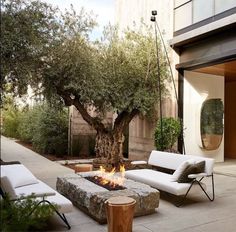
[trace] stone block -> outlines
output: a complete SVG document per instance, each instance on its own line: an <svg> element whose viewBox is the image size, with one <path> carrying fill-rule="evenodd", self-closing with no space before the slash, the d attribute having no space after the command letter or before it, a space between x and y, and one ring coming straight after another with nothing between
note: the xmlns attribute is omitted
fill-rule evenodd
<svg viewBox="0 0 236 232"><path fill-rule="evenodd" d="M84 177L88 176L95 175L96 172L84 172L86 173L71 174L64 176L58 177L56 187L58 192L65 196L72 201L73 204L90 216L98 222L102 224L106 222L106 218L105 203L110 197L121 196L126 196L135 199L137 203L136 203L134 216L139 216L154 213L156 208L158 208L159 204L159 199L160 195L159 191L145 184L126 179L124 185L126 189L122 190L110 191L102 187L95 184L84 178Z"/></svg>

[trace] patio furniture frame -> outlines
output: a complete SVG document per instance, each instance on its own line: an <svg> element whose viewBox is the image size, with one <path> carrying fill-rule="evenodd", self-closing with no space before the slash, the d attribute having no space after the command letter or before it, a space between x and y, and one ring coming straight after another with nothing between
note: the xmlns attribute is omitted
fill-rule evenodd
<svg viewBox="0 0 236 232"><path fill-rule="evenodd" d="M214 180L214 176L213 174L211 175L206 176L206 177L211 177L212 192L212 196L209 195L203 187L201 183L201 182L204 178L205 176L202 177L198 180L196 179L198 178L195 178L193 179L189 188L186 193L182 198L182 200L178 203L176 205L177 207L181 207L184 203L186 199L189 192L194 184L195 183L197 183L200 187L209 200L210 201L214 201L215 197L215 193Z"/></svg>

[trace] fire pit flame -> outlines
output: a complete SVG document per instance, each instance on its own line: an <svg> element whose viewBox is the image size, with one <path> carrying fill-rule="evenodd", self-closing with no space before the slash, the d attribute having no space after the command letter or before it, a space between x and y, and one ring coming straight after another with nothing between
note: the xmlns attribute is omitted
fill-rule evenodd
<svg viewBox="0 0 236 232"><path fill-rule="evenodd" d="M110 183L112 185L118 185L122 186L124 185L125 175L125 169L124 165L121 165L120 168L120 173L119 177L118 174L116 175L115 176L116 170L114 167L110 172L106 172L106 171L101 165L99 170L97 175L100 177L101 177L101 183L104 184Z"/></svg>
<svg viewBox="0 0 236 232"><path fill-rule="evenodd" d="M117 173L115 168L113 168L110 172L106 172L106 171L101 165L99 172L98 170L95 176L84 177L87 179L109 190L122 190L126 188L122 185L124 185L125 177L125 170L124 165L121 165L120 168L119 173Z"/></svg>

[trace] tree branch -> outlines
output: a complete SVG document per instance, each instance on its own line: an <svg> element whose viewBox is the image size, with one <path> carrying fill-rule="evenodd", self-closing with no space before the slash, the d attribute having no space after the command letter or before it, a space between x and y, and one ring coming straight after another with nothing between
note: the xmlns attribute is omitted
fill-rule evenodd
<svg viewBox="0 0 236 232"><path fill-rule="evenodd" d="M57 93L62 97L65 102L66 106L70 106L74 105L81 115L84 120L91 126L96 130L101 130L105 131L106 130L104 124L96 117L94 117L90 116L83 104L80 102L80 98L78 94L73 94L74 96L73 100L71 97L71 92L69 91L62 90L56 87Z"/></svg>
<svg viewBox="0 0 236 232"><path fill-rule="evenodd" d="M134 117L140 113L140 112L138 109L134 109L130 112L129 112L126 110L122 111L117 117L115 120L114 127L114 132L119 131L123 131L126 126L128 126L130 122Z"/></svg>

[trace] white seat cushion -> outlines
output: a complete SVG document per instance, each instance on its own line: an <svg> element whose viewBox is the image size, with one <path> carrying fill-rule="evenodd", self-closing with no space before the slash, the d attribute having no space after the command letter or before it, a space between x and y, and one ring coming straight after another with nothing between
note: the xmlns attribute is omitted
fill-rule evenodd
<svg viewBox="0 0 236 232"><path fill-rule="evenodd" d="M1 167L1 186L4 192L9 194L11 199L17 199L21 197L21 196L26 197L35 194L36 199L39 200L43 199L47 200L53 204L57 205L59 213L67 213L73 210L73 206L71 201L66 198L59 193L43 182L35 178L31 172L23 165L7 165Z"/></svg>
<svg viewBox="0 0 236 232"><path fill-rule="evenodd" d="M144 183L149 185L160 190L171 193L175 195L184 195L190 186L190 183L181 183L173 182L171 178L173 176L172 175L153 170L147 169L141 169L139 170L134 170L126 171L125 173L125 177L130 179Z"/></svg>
<svg viewBox="0 0 236 232"><path fill-rule="evenodd" d="M15 188L15 190L17 197L24 196L29 196L33 194L38 195L42 195L40 196L47 195L51 195L49 196L44 197L44 198L45 199L52 203L57 205L58 207L58 211L61 213L67 213L71 211L72 211L73 206L70 200L69 200L53 189L47 185L43 182L39 180L38 179L38 183L21 187ZM43 197L37 197L38 200L41 200Z"/></svg>
<svg viewBox="0 0 236 232"><path fill-rule="evenodd" d="M58 207L58 211L61 213L68 213L72 211L73 209L73 207L72 202L62 195L59 193L57 191L55 196L49 196L44 199L46 199L50 202L57 205Z"/></svg>
<svg viewBox="0 0 236 232"><path fill-rule="evenodd" d="M1 177L6 176L8 176L7 177L13 188L21 187L22 186L34 184L38 183L38 181L37 179L24 165L20 164L16 164L12 165L2 165L1 168Z"/></svg>
<svg viewBox="0 0 236 232"><path fill-rule="evenodd" d="M28 185L16 188L15 189L15 193L17 197L18 198L22 196L27 197L25 196L29 196L33 194L42 196L45 195L55 195L56 193L56 191L41 181L39 179L37 184Z"/></svg>

